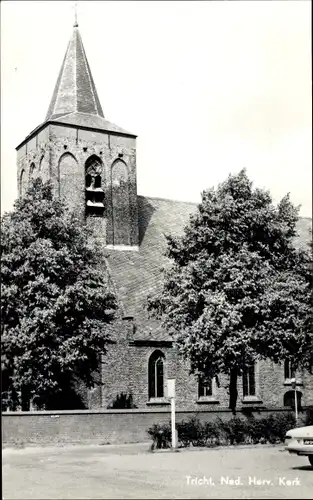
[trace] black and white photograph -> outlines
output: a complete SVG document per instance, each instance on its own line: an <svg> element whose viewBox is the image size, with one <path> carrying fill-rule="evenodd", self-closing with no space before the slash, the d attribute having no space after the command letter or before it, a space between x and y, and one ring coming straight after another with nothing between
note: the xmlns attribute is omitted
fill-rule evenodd
<svg viewBox="0 0 313 500"><path fill-rule="evenodd" d="M311 2L307 0L175 0L23 1L6 0L1 2L1 349L2 495L3 500L112 499L250 499L311 499L313 490L313 309L312 174L312 103Z"/></svg>

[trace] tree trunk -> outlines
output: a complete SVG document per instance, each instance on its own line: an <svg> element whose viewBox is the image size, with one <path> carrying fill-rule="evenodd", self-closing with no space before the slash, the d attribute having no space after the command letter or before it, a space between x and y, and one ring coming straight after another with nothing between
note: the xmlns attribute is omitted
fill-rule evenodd
<svg viewBox="0 0 313 500"><path fill-rule="evenodd" d="M229 410L230 408L235 416L236 412L236 407L238 394L237 387L237 380L238 376L237 369L231 369L230 373L229 394Z"/></svg>
<svg viewBox="0 0 313 500"><path fill-rule="evenodd" d="M29 411L30 409L30 398L28 392L25 388L22 388L21 391L21 407L22 411Z"/></svg>

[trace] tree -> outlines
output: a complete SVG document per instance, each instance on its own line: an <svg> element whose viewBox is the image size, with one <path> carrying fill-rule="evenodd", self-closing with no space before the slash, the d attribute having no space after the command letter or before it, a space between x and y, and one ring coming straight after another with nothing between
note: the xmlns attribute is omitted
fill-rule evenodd
<svg viewBox="0 0 313 500"><path fill-rule="evenodd" d="M54 198L52 185L35 178L24 197L16 201L12 212L2 217L1 262L2 295L1 299L2 329L2 371L5 382L3 388L8 406L14 408L19 404L26 408L30 399L39 407L60 409L71 392L75 380L80 380L88 387L93 387L97 382L97 372L101 355L105 354L107 345L110 341L110 328L117 306L116 298L110 289L100 249L91 244L86 227L66 207L59 199Z"/></svg>
<svg viewBox="0 0 313 500"><path fill-rule="evenodd" d="M278 363L289 357L294 367L309 367L313 348L310 295L312 291L312 260L310 251L294 248L298 210L286 195L275 208L269 191L254 188L246 173L243 169L238 175L232 175L216 189L212 188L203 192L201 203L180 237L167 236L167 247L166 254L171 264L164 272L164 283L160 292L148 298L148 309L152 315L161 319L162 324L172 335L179 353L190 362L191 372L204 380L215 377L222 373L229 375L229 407L235 411L237 398L237 377L257 359L269 359Z"/></svg>

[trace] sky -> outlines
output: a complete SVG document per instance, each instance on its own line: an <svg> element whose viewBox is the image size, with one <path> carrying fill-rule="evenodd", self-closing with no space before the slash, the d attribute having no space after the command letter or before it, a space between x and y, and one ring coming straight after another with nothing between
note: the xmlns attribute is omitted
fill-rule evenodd
<svg viewBox="0 0 313 500"><path fill-rule="evenodd" d="M200 203L202 191L224 181L230 173L236 173L244 167L256 186L270 190L276 204L288 191L295 205L301 204L300 215L312 217L312 105L311 82L311 4L310 0L270 1L114 1L79 1L77 9L79 29L105 116L108 120L137 135L137 162L138 194ZM45 117L71 33L74 20L74 2L58 1L10 1L1 1L1 212L10 210L17 195L16 166L16 147Z"/></svg>

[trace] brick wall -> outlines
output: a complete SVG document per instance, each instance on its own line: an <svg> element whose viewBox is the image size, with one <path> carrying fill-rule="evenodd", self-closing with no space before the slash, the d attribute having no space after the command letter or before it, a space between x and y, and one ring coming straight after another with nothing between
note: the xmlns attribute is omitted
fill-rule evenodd
<svg viewBox="0 0 313 500"><path fill-rule="evenodd" d="M119 394L124 393L131 394L133 401L137 408L165 408L169 405L155 402L149 402L148 391L148 362L151 355L156 349L160 349L165 355L165 369L164 378L176 378L176 407L180 410L198 411L199 409L208 410L220 408L228 408L229 401L228 384L228 377L224 375L219 376L219 388L213 383L213 397L209 402L198 401L198 384L196 378L189 374L189 365L177 355L174 348L166 346L162 347L131 345L120 321L120 327L117 331L116 336L117 343L109 347L107 355L103 358L102 375L102 407L107 408ZM242 377L238 377L238 407L251 407L278 408L284 406L284 394L292 388L284 381L284 367L267 361L260 361L256 366L255 374L256 386L256 397L244 400L243 395ZM302 406L308 406L313 404L313 376L306 372L298 375L302 383L297 387L302 394Z"/></svg>
<svg viewBox="0 0 313 500"><path fill-rule="evenodd" d="M17 153L17 179L19 187L22 170L25 171L27 182L30 177L30 164L35 163L35 170L32 176L41 176L43 180L51 179L55 188L55 193L64 197L69 205L77 208L77 215L84 216L85 212L85 163L90 156L95 155L100 159L103 165L103 172L105 195L105 212L102 221L91 218L87 221L94 229L95 236L104 240L108 244L112 244L112 208L111 169L114 162L121 159L127 167L130 221L129 225L130 245L138 246L137 180L136 175L136 140L132 137L117 136L99 132L58 125L47 125L47 127L20 148Z"/></svg>
<svg viewBox="0 0 313 500"><path fill-rule="evenodd" d="M7 412L2 414L2 445L26 444L49 445L64 443L117 444L115 443L149 442L149 437L146 431L154 424L168 423L170 419L170 412L166 409L153 409L133 410L62 411L24 412ZM176 416L177 422L188 419L192 416L196 416L202 421L214 420L217 415L224 419L231 418L231 412L227 410L211 411L201 409L197 412L177 411ZM271 411L267 410L254 414L260 417L268 415ZM277 409L275 411L282 412L287 410Z"/></svg>

